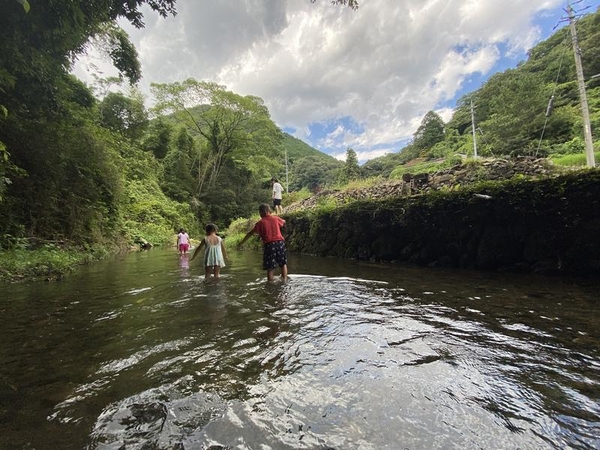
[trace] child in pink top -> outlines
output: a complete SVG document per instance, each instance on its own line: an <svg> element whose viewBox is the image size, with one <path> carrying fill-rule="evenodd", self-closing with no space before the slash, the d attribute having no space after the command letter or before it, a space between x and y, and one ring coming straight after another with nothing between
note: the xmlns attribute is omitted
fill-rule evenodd
<svg viewBox="0 0 600 450"><path fill-rule="evenodd" d="M177 244L178 249L181 255L185 255L189 249L189 236L182 227L179 231L178 235Z"/></svg>

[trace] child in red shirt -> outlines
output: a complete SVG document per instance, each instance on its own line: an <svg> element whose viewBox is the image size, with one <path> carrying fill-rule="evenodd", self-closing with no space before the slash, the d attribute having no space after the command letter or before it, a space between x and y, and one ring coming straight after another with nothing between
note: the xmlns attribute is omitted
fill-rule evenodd
<svg viewBox="0 0 600 450"><path fill-rule="evenodd" d="M264 244L263 253L263 269L267 270L267 277L268 281L273 281L274 277L274 271L277 265L281 268L281 276L285 281L287 278L287 257L286 253L285 242L280 230L285 224L285 220L271 214L271 210L268 204L262 204L258 207L261 218L255 225L252 230L247 233L237 247L241 247L253 234L258 234Z"/></svg>

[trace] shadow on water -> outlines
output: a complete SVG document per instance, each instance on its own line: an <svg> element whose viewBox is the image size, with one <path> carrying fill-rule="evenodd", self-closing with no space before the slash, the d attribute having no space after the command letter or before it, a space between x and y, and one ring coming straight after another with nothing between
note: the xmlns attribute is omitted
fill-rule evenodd
<svg viewBox="0 0 600 450"><path fill-rule="evenodd" d="M290 255L290 282L267 284L258 253L234 251L220 281L204 281L200 259L192 262L170 251L153 250L91 265L62 282L0 286L0 358L0 448L178 449L229 448L239 449L524 448L598 448L600 444L600 324L597 287L591 283L513 275L433 270Z"/></svg>

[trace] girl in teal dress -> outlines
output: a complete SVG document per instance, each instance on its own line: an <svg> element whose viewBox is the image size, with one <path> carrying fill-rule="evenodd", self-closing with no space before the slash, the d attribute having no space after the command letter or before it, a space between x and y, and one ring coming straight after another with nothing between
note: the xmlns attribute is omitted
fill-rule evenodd
<svg viewBox="0 0 600 450"><path fill-rule="evenodd" d="M205 270L205 278L209 279L212 273L215 279L220 277L220 268L225 266L225 259L227 259L227 253L221 237L217 235L217 227L213 224L208 224L206 227L206 237L202 240L200 244L196 249L192 257L192 261L197 255L201 248L205 248L204 260Z"/></svg>

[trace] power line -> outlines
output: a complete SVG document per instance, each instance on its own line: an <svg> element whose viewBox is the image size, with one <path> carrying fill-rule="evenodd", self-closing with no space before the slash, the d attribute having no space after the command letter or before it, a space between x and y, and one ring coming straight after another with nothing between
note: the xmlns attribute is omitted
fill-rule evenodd
<svg viewBox="0 0 600 450"><path fill-rule="evenodd" d="M554 99L555 99L555 94L557 89L558 83L559 78L562 67L564 56L567 48L564 44L566 40L566 36L561 45L563 45L563 50L560 57L559 66L556 77L553 91L548 103L545 116L545 120L543 128L535 155L537 157L540 149L542 141L549 118L552 112Z"/></svg>

